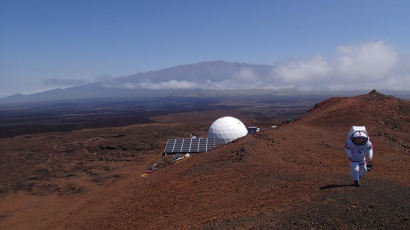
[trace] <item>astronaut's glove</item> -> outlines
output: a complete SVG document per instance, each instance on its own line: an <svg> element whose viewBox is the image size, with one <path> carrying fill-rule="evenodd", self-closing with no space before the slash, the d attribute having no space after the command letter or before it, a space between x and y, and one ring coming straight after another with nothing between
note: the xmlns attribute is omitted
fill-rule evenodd
<svg viewBox="0 0 410 230"><path fill-rule="evenodd" d="M373 161L369 161L366 165L367 169L367 171L371 171L371 170L373 167Z"/></svg>

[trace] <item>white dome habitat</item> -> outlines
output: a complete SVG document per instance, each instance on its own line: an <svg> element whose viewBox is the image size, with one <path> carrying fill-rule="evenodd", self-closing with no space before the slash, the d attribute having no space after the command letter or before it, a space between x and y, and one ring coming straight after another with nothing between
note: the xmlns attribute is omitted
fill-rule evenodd
<svg viewBox="0 0 410 230"><path fill-rule="evenodd" d="M213 122L209 129L208 134L208 138L216 138L216 143L219 144L225 144L239 138L247 135L248 131L244 124L239 120L233 117L227 116L226 117L222 117Z"/></svg>

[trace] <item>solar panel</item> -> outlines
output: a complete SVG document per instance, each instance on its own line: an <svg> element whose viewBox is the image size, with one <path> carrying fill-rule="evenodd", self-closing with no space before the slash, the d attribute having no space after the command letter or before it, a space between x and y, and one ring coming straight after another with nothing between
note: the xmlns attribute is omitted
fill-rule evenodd
<svg viewBox="0 0 410 230"><path fill-rule="evenodd" d="M175 142L174 146L172 151L176 152L180 152L182 148L183 142L183 140L181 139L177 139Z"/></svg>
<svg viewBox="0 0 410 230"><path fill-rule="evenodd" d="M181 152L189 152L190 148L191 139L183 139L183 144L181 150Z"/></svg>
<svg viewBox="0 0 410 230"><path fill-rule="evenodd" d="M215 148L215 142L216 144L215 138L188 138L186 139L169 139L166 144L164 151L164 153L168 154L179 153L196 153L209 151Z"/></svg>
<svg viewBox="0 0 410 230"><path fill-rule="evenodd" d="M203 139L199 141L199 152L203 152L207 151L207 138L205 139Z"/></svg>
<svg viewBox="0 0 410 230"><path fill-rule="evenodd" d="M199 139L202 139L200 138L194 138L196 139L191 139L191 145L190 150L191 150L190 152L192 153L199 152L198 146L199 144Z"/></svg>
<svg viewBox="0 0 410 230"><path fill-rule="evenodd" d="M164 152L172 152L176 141L176 139L172 139L168 140L168 141L165 148Z"/></svg>

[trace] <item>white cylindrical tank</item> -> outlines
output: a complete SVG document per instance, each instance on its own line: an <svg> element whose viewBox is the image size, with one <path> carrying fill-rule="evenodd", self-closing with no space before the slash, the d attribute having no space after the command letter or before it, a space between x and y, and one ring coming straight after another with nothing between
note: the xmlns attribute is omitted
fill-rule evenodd
<svg viewBox="0 0 410 230"><path fill-rule="evenodd" d="M216 143L219 144L225 144L234 140L247 135L248 131L245 125L239 120L233 117L227 116L226 117L222 117L213 122L209 129L208 134L208 138L216 138Z"/></svg>

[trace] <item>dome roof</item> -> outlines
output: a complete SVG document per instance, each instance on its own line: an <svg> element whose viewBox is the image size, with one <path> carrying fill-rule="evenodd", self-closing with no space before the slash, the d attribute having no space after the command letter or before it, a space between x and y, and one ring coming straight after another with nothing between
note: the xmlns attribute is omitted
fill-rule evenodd
<svg viewBox="0 0 410 230"><path fill-rule="evenodd" d="M216 138L216 143L219 144L224 144L230 142L246 135L247 135L248 131L244 124L239 120L233 117L227 116L226 117L222 117L213 122L209 129L208 133L208 137L211 138Z"/></svg>

